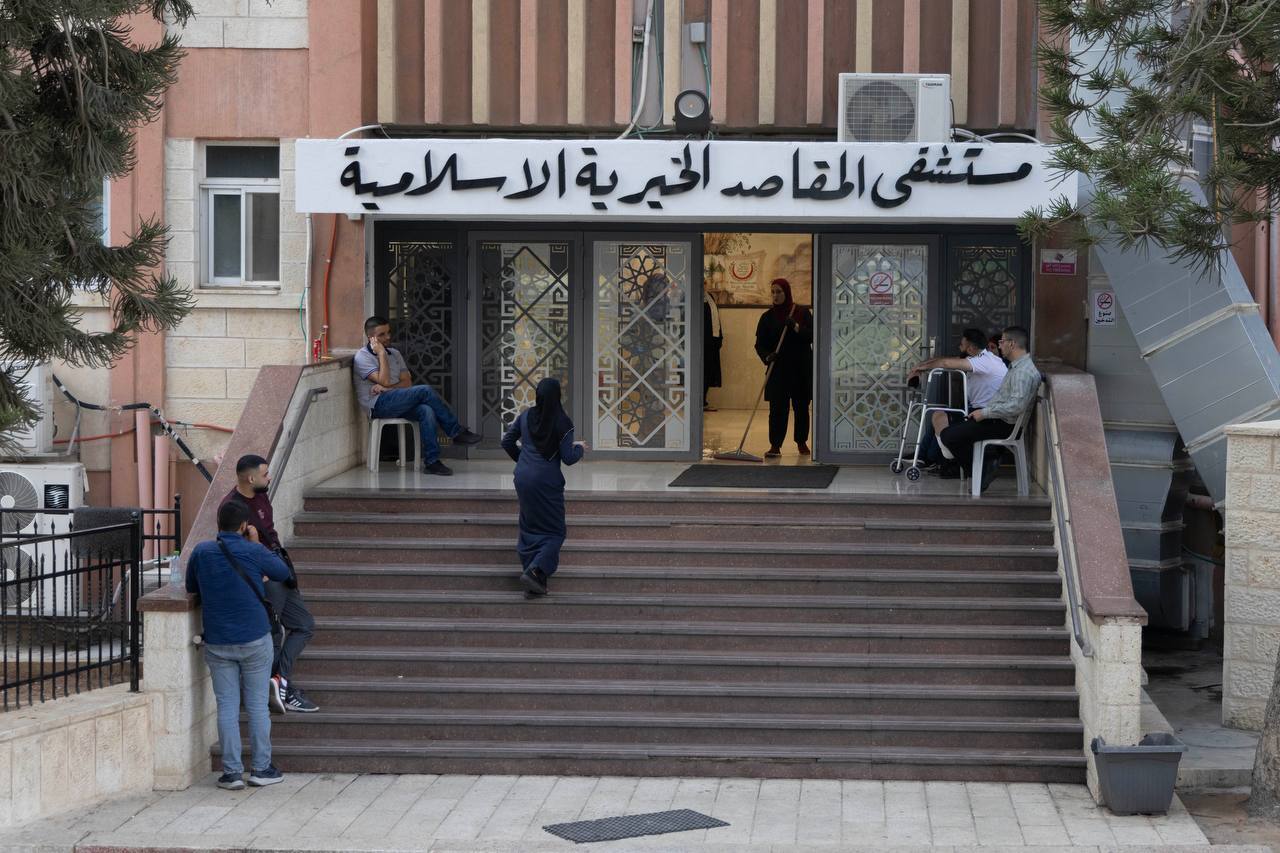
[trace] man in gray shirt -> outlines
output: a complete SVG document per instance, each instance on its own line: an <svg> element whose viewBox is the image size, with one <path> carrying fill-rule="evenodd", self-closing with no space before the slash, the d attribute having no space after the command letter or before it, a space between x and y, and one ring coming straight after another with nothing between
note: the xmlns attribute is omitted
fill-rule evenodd
<svg viewBox="0 0 1280 853"><path fill-rule="evenodd" d="M374 315L365 320L364 328L368 343L355 354L353 361L353 377L358 403L370 418L403 418L417 422L419 426L425 473L445 476L452 475L452 470L439 460L439 447L436 435L437 427L456 443L463 445L478 444L482 437L461 426L451 409L429 385L413 385L402 354L388 346L390 339L390 326L386 318Z"/></svg>
<svg viewBox="0 0 1280 853"><path fill-rule="evenodd" d="M947 427L939 436L940 446L944 456L954 465L975 476L981 476L981 488L984 492L994 478L998 465L998 455L994 452L986 454L981 472L971 472L973 449L977 442L990 439L1001 439L1009 436L1018 417L1032 405L1042 377L1029 355L1029 335L1023 327L1012 326L1005 329L999 343L1000 353L1010 364L1008 371L996 392L983 408L973 411L966 420Z"/></svg>

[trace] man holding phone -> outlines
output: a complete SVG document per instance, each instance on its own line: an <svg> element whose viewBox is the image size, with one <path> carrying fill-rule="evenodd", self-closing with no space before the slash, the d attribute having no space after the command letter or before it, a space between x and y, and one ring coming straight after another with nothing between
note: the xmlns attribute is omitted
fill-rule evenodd
<svg viewBox="0 0 1280 853"><path fill-rule="evenodd" d="M368 343L356 353L353 360L353 378L358 402L370 418L402 418L418 422L420 432L424 473L445 476L452 475L452 470L439 460L439 447L436 435L437 427L456 443L462 445L479 444L481 436L461 426L453 412L441 397L428 385L414 385L403 356L394 348L390 347L390 324L385 318L375 315L366 320L364 328Z"/></svg>

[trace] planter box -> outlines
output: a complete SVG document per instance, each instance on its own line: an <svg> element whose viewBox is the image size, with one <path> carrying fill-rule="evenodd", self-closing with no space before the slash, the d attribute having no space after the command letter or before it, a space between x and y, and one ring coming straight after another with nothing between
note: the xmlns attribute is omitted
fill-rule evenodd
<svg viewBox="0 0 1280 853"><path fill-rule="evenodd" d="M1112 812L1119 815L1167 813L1172 800L1179 762L1186 747L1170 733L1146 734L1137 746L1109 746L1101 736L1093 739L1091 748L1096 757L1096 763L1103 802Z"/></svg>

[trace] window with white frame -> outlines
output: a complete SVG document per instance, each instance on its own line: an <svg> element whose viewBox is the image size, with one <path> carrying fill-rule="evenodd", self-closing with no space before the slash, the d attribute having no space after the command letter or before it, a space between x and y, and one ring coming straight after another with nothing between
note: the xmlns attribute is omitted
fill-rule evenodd
<svg viewBox="0 0 1280 853"><path fill-rule="evenodd" d="M276 284L279 280L279 220L280 190L279 149L277 144L210 144L205 145L201 191L201 252L204 282L208 285Z"/></svg>
<svg viewBox="0 0 1280 853"><path fill-rule="evenodd" d="M110 245L109 231L110 215L110 178L103 178L100 189L100 195L91 202L90 207L95 211L95 217L103 245Z"/></svg>

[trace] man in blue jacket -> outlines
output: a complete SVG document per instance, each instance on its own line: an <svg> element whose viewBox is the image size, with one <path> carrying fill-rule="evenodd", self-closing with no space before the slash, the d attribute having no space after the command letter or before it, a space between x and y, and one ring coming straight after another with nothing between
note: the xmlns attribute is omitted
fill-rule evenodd
<svg viewBox="0 0 1280 853"><path fill-rule="evenodd" d="M274 653L270 624L264 604L264 578L283 582L291 576L285 562L257 541L256 529L249 524L249 511L242 502L228 502L219 507L217 541L196 544L187 562L186 590L199 596L203 609L203 635L216 703L223 772L217 783L220 788L239 790L244 788L241 738L239 731L239 710L242 700L247 713L253 764L248 784L258 787L279 783L284 777L272 763L268 690Z"/></svg>

